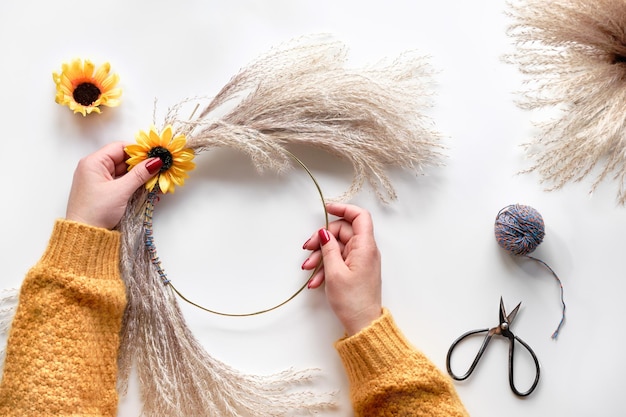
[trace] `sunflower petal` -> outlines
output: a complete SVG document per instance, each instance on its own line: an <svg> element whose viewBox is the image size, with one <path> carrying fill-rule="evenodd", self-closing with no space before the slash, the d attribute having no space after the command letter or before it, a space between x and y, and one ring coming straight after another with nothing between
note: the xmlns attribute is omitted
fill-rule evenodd
<svg viewBox="0 0 626 417"><path fill-rule="evenodd" d="M181 162L176 164L177 167L183 170L188 171L195 169L196 164L190 161L184 161L186 162Z"/></svg>
<svg viewBox="0 0 626 417"><path fill-rule="evenodd" d="M148 133L147 133L143 131L139 131L136 135L136 141L138 145L148 150L152 147Z"/></svg>
<svg viewBox="0 0 626 417"><path fill-rule="evenodd" d="M193 153L187 152L180 152L178 153L173 154L175 163L176 162L187 162L193 160L195 155Z"/></svg>
<svg viewBox="0 0 626 417"><path fill-rule="evenodd" d="M159 183L159 187L163 193L167 193L169 191L171 183L169 176L164 173L162 173L159 177L158 181Z"/></svg>
<svg viewBox="0 0 626 417"><path fill-rule="evenodd" d="M148 139L149 137L148 143L152 146L150 147L158 146L162 146L161 143L161 138L156 129L153 125L148 133Z"/></svg>
<svg viewBox="0 0 626 417"><path fill-rule="evenodd" d="M93 73L95 68L95 65L91 61L86 59L83 63L82 67L83 76L90 79L93 77Z"/></svg>
<svg viewBox="0 0 626 417"><path fill-rule="evenodd" d="M129 164L129 167L133 167L137 165L147 159L147 155L143 156L134 156L130 158L129 158L125 161L128 166Z"/></svg>
<svg viewBox="0 0 626 417"><path fill-rule="evenodd" d="M182 151L184 148L186 144L186 139L184 135L178 135L173 138L170 142L169 146L168 147L170 151L174 154Z"/></svg>
<svg viewBox="0 0 626 417"><path fill-rule="evenodd" d="M64 68L63 72L66 73L68 78L72 80L76 80L77 83L81 82L84 78L84 74L82 62L78 59L73 61L65 68Z"/></svg>
<svg viewBox="0 0 626 417"><path fill-rule="evenodd" d="M94 80L100 85L102 85L110 71L110 63L106 62L101 65L100 65L93 76Z"/></svg>
<svg viewBox="0 0 626 417"><path fill-rule="evenodd" d="M173 175L173 172L171 176L170 174L170 179L176 186L180 186L184 185L184 178L181 176Z"/></svg>
<svg viewBox="0 0 626 417"><path fill-rule="evenodd" d="M165 127L161 133L161 138L160 145L164 147L167 147L170 152L172 152L172 147L171 149L170 143L172 140L172 129L171 125L169 125Z"/></svg>
<svg viewBox="0 0 626 417"><path fill-rule="evenodd" d="M154 188L158 180L159 176L158 174L157 176L153 177L149 180L147 181L146 185L146 189L150 191L152 191Z"/></svg>
<svg viewBox="0 0 626 417"><path fill-rule="evenodd" d="M151 190L157 182L162 193L174 192L176 186L182 186L188 176L187 171L194 169L196 165L192 161L195 156L193 149L185 148L186 143L186 139L184 135L174 135L172 127L168 125L160 132L152 125L148 131L141 130L135 135L137 143L125 146L125 150L129 157L125 162L131 167L136 165L145 160L154 148L161 147L168 151L172 157L172 164L168 169L152 179L147 188ZM164 152L161 149L159 153Z"/></svg>
<svg viewBox="0 0 626 417"><path fill-rule="evenodd" d="M108 91L115 87L119 81L119 76L116 74L112 74L104 79L101 83L102 90L104 91Z"/></svg>

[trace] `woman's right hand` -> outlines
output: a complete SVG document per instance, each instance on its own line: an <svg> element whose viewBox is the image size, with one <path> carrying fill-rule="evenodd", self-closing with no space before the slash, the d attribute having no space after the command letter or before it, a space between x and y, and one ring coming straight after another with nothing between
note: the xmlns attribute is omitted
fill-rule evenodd
<svg viewBox="0 0 626 417"><path fill-rule="evenodd" d="M301 267L306 270L313 270L323 258L323 266L309 281L308 288L319 288L325 281L325 289L329 304L349 335L353 335L381 316L382 311L381 290L381 257L374 238L372 217L368 211L355 205L335 203L331 203L326 206L328 213L340 218L330 223L328 229L321 229L310 238L302 247L312 251Z"/></svg>

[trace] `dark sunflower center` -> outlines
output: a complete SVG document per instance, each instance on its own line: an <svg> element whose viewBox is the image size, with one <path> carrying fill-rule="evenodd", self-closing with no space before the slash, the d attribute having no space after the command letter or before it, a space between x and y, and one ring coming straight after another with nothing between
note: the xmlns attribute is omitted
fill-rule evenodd
<svg viewBox="0 0 626 417"><path fill-rule="evenodd" d="M99 88L93 84L88 82L79 84L74 90L73 93L73 97L76 102L84 106L88 106L93 104L100 96L101 92Z"/></svg>
<svg viewBox="0 0 626 417"><path fill-rule="evenodd" d="M160 158L163 163L162 168L161 166L160 172L163 172L169 169L173 164L173 156L169 150L160 146L158 146L151 149L148 153L148 157L151 158L156 157Z"/></svg>

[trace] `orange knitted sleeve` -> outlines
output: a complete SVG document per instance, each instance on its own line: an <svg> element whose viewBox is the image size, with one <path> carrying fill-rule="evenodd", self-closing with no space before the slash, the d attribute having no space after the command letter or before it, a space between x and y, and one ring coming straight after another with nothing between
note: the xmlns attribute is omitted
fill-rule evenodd
<svg viewBox="0 0 626 417"><path fill-rule="evenodd" d="M426 357L410 345L396 325L388 309L383 309L382 316L360 332L352 336L339 340L335 346L344 364L350 384L350 393L356 416L377 417L404 416L408 417L419 416L437 417L442 416L467 417L468 414L458 396L450 378L445 375Z"/></svg>
<svg viewBox="0 0 626 417"><path fill-rule="evenodd" d="M116 389L117 371L117 358L122 317L126 302L125 289L119 273L120 233L59 219L55 224L47 249L40 260L27 274L21 287L18 306L8 338L3 378L0 384L0 415L20 417L63 416L115 416L118 402Z"/></svg>

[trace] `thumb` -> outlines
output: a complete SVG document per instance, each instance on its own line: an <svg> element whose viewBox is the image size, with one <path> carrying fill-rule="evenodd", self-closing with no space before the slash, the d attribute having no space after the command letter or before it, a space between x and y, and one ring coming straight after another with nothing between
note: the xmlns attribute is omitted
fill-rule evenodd
<svg viewBox="0 0 626 417"><path fill-rule="evenodd" d="M339 245L336 239L329 231L322 227L318 232L325 271L327 276L329 272L335 271L341 268L345 268L345 264L341 252Z"/></svg>
<svg viewBox="0 0 626 417"><path fill-rule="evenodd" d="M135 191L158 173L163 165L163 161L159 158L155 157L142 162L134 167L125 175L118 179L120 184L128 193L128 195L132 195Z"/></svg>

